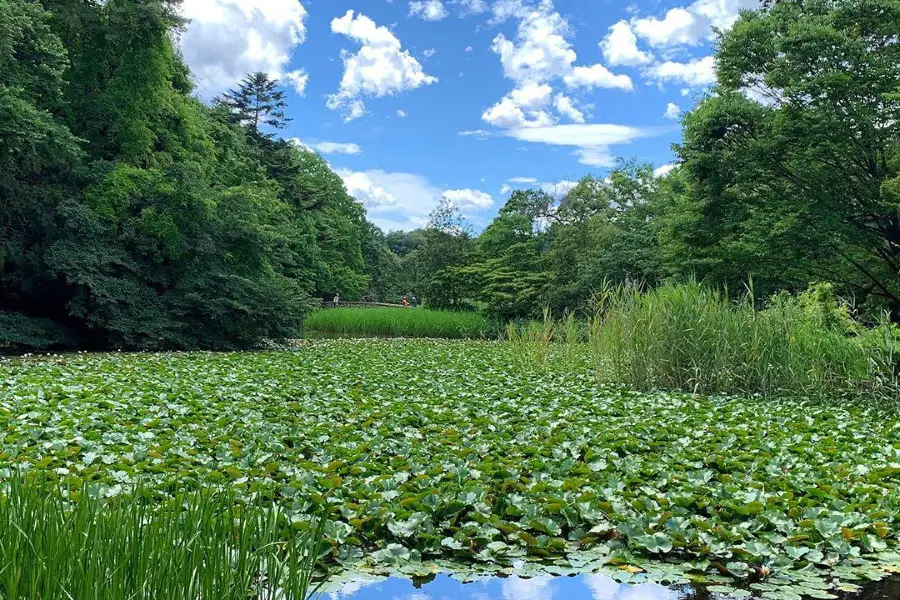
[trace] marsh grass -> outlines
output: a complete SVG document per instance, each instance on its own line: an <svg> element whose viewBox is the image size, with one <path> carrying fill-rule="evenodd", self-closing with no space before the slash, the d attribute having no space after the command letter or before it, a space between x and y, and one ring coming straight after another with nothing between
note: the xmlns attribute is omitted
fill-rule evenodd
<svg viewBox="0 0 900 600"><path fill-rule="evenodd" d="M103 500L86 494L77 502L68 501L70 494L51 485L16 482L6 483L0 503L0 600L276 600L306 600L314 592L313 571L321 549L322 525L293 532L283 514L271 506L241 504L230 494L195 494L161 505L141 499L140 494Z"/></svg>
<svg viewBox="0 0 900 600"><path fill-rule="evenodd" d="M561 370L575 370L577 365L585 359L584 342L587 338L587 332L584 323L576 319L574 313L568 313L563 319L555 320L550 310L545 310L542 320L533 320L508 323L506 334L506 339L514 367L521 369L530 369L547 370L557 367Z"/></svg>
<svg viewBox="0 0 900 600"><path fill-rule="evenodd" d="M597 298L597 313L590 326L590 346L599 364L599 377L640 390L655 388L676 389L702 393L819 394L853 393L896 399L898 384L896 369L900 339L897 328L885 320L874 327L863 327L851 318L849 309L821 286L796 298L785 294L774 297L760 311L751 290L736 301L721 292L695 282L666 285L646 292L634 286L609 287Z"/></svg>
<svg viewBox="0 0 900 600"><path fill-rule="evenodd" d="M477 339L489 336L491 331L489 323L482 315L472 312L460 312L433 310L421 308L338 308L318 310L309 315L304 324L304 329L309 332L343 336L376 336L422 338Z"/></svg>

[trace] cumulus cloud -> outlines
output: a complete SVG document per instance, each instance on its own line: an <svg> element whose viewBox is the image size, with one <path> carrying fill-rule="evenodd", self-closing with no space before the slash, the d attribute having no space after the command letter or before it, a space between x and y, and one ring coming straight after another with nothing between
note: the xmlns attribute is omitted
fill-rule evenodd
<svg viewBox="0 0 900 600"><path fill-rule="evenodd" d="M564 81L567 86L574 88L584 87L589 89L597 87L604 88L616 88L628 91L633 90L633 84L629 76L622 74L614 74L601 64L596 64L588 67L582 66L577 66L568 74L564 76Z"/></svg>
<svg viewBox="0 0 900 600"><path fill-rule="evenodd" d="M361 117L366 111L362 96L384 97L438 82L437 78L425 73L421 64L402 47L400 41L387 27L379 26L367 16L349 9L345 15L332 21L331 28L334 33L342 34L360 43L362 48L356 53L344 52L342 56L344 65L344 71L338 92L328 97L327 106L333 110L342 110L347 121Z"/></svg>
<svg viewBox="0 0 900 600"><path fill-rule="evenodd" d="M353 172L345 170L341 170L337 172L342 178L349 194L355 198L368 209L373 210L382 209L386 207L393 207L397 205L397 199L383 187L374 182L370 176L363 172Z"/></svg>
<svg viewBox="0 0 900 600"><path fill-rule="evenodd" d="M656 47L687 45L698 45L713 37L713 28L724 30L730 28L738 17L741 10L759 8L759 0L698 0L688 6L671 8L661 18L653 17L637 18L632 21L633 28L637 35Z"/></svg>
<svg viewBox="0 0 900 600"><path fill-rule="evenodd" d="M585 119L584 115L573 103L572 99L562 94L557 94L554 99L554 106L561 115L576 123L584 123Z"/></svg>
<svg viewBox="0 0 900 600"><path fill-rule="evenodd" d="M441 196L446 199L459 208L472 208L481 209L488 208L493 205L493 199L491 195L479 190L469 189L458 189L454 190L445 190Z"/></svg>
<svg viewBox="0 0 900 600"><path fill-rule="evenodd" d="M633 82L627 75L613 73L603 64L577 65L577 55L569 39L572 33L568 22L554 7L553 0L539 0L532 2L521 0L495 0L492 6L492 23L497 24L513 19L516 23L516 34L511 38L501 32L493 38L492 49L499 58L505 77L514 82L514 89L483 112L482 120L512 136L530 142L526 136L518 136L518 131L551 128L562 119L582 125L586 119L577 99L569 95L596 88L633 90ZM556 91L553 86L559 79L568 89L567 95ZM592 148L584 154L597 154Z"/></svg>
<svg viewBox="0 0 900 600"><path fill-rule="evenodd" d="M309 77L303 69L290 69L291 59L297 47L305 42L307 11L299 0L184 0L180 11L189 22L180 39L181 50L196 79L199 93L206 98L211 97L233 86L249 72L264 72L288 85L301 95L304 91Z"/></svg>
<svg viewBox="0 0 900 600"><path fill-rule="evenodd" d="M653 60L652 54L639 50L637 46L637 38L628 21L621 20L609 28L609 32L600 45L604 57L609 65L622 65L631 66L647 64Z"/></svg>
<svg viewBox="0 0 900 600"><path fill-rule="evenodd" d="M443 4L440 0L414 0L409 2L409 16L416 17L428 21L438 21L443 19L448 16L448 12Z"/></svg>
<svg viewBox="0 0 900 600"><path fill-rule="evenodd" d="M557 74L569 72L578 56L566 38L570 31L568 23L560 14L552 9L552 2L544 1L539 6L529 9L517 3L509 8L509 12L500 12L504 16L516 16L519 20L515 42L501 33L494 38L491 49L499 55L505 76L520 84L531 82L541 83L555 78ZM502 1L495 4L495 17L498 6L502 8Z"/></svg>
<svg viewBox="0 0 900 600"><path fill-rule="evenodd" d="M716 82L715 61L713 55L685 62L667 61L649 68L647 74L650 78L660 82L674 82L696 87L710 85Z"/></svg>
<svg viewBox="0 0 900 600"><path fill-rule="evenodd" d="M663 116L668 119L677 120L681 114L681 110L679 106L674 103L670 102L667 105L667 106Z"/></svg>

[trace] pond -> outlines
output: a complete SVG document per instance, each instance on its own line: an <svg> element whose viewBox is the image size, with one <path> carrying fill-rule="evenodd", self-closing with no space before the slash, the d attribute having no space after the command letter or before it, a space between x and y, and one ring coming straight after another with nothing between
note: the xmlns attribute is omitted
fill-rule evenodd
<svg viewBox="0 0 900 600"><path fill-rule="evenodd" d="M358 579L342 584L332 585L325 598L332 600L570 600L726 600L727 596L689 587L671 588L653 583L635 584L621 584L604 575L581 575L574 577L536 577L527 579L515 577L504 578L494 577L471 583L463 583L446 575L439 575L432 581L419 587L403 578ZM900 576L864 586L861 592L840 595L841 600L900 600Z"/></svg>

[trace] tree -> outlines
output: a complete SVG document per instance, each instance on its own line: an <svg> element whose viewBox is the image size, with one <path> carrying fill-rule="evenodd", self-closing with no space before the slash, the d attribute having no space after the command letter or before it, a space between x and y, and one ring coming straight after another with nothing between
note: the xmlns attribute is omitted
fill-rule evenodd
<svg viewBox="0 0 900 600"><path fill-rule="evenodd" d="M64 74L68 64L67 53L60 39L51 29L51 16L36 2L17 0L0 0L0 345L19 348L48 347L74 343L76 336L64 307L71 291L58 280L45 261L44 250L56 234L55 212L58 205L78 193L76 171L83 157L80 142L56 115L63 102Z"/></svg>
<svg viewBox="0 0 900 600"><path fill-rule="evenodd" d="M767 290L802 287L811 280L834 280L859 298L885 303L900 318L900 204L890 181L897 177L897 164L892 159L900 145L900 70L900 3L895 0L853 0L845 2L822 0L781 0L758 12L744 12L732 30L721 37L717 59L718 84L716 92L685 117L684 141L679 148L685 182L684 194L677 202L665 233L675 251L672 260L706 278L735 285L751 276Z"/></svg>
<svg viewBox="0 0 900 600"><path fill-rule="evenodd" d="M238 88L229 90L218 100L230 110L235 123L245 126L256 136L260 135L260 127L264 125L276 130L284 128L291 119L287 118L284 111L287 105L284 91L278 88L278 81L270 79L266 73L256 72L248 75L244 78ZM264 134L265 137L272 138L274 134Z"/></svg>

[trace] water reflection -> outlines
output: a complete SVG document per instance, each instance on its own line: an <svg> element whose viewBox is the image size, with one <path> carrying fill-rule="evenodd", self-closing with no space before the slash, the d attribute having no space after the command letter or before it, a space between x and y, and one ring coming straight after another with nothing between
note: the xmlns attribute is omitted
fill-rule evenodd
<svg viewBox="0 0 900 600"><path fill-rule="evenodd" d="M420 589L415 588L411 582L395 578L383 580L355 581L345 584L342 589L328 594L330 600L505 600L684 600L689 596L686 592L656 584L644 584L632 585L620 584L608 577L600 575L587 575L576 577L537 577L526 579L516 577L504 578L493 578L473 583L463 584L445 575L441 575Z"/></svg>
<svg viewBox="0 0 900 600"><path fill-rule="evenodd" d="M574 577L493 578L473 583L463 584L447 575L440 575L419 590L410 581L397 578L358 580L352 581L325 595L328 600L679 600L723 599L722 595L712 595L699 590L669 588L658 584L649 583L633 585L621 584L606 576L600 575L585 575ZM900 600L900 577L867 586L862 593L845 595L846 600Z"/></svg>

